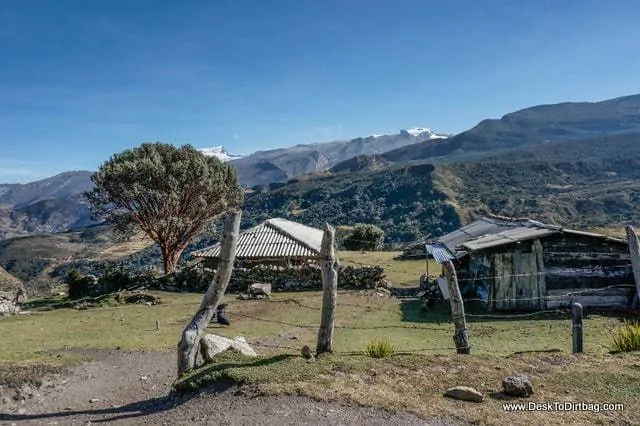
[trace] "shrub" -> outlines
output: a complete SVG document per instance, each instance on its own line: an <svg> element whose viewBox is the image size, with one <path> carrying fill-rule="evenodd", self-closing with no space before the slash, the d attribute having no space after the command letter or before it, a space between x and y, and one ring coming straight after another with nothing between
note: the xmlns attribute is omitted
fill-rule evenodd
<svg viewBox="0 0 640 426"><path fill-rule="evenodd" d="M613 352L623 352L640 351L640 323L636 321L627 321L624 326L618 328L614 334L613 339Z"/></svg>
<svg viewBox="0 0 640 426"><path fill-rule="evenodd" d="M367 355L373 358L385 358L392 355L394 351L394 347L390 342L386 341L378 340L380 341L373 341L368 344L366 349Z"/></svg>
<svg viewBox="0 0 640 426"><path fill-rule="evenodd" d="M382 247L382 243L385 235L384 231L375 225L367 224L356 224L353 229L353 231L349 236L344 239L343 244L347 250L370 250L368 251L378 250Z"/></svg>
<svg viewBox="0 0 640 426"><path fill-rule="evenodd" d="M83 274L76 269L71 269L67 272L65 280L68 285L68 297L73 300L82 298L91 295L95 289L95 283L91 277L84 276Z"/></svg>
<svg viewBox="0 0 640 426"><path fill-rule="evenodd" d="M99 279L99 283L102 293L107 293L116 292L128 289L137 283L138 280L133 275L131 271L123 265L115 266L106 264L103 270L103 274Z"/></svg>

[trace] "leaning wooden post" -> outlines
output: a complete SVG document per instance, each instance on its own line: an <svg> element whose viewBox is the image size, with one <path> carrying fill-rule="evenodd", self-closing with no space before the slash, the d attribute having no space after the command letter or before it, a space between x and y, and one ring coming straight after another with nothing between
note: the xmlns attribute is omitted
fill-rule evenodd
<svg viewBox="0 0 640 426"><path fill-rule="evenodd" d="M316 350L316 355L332 351L333 336L335 316L335 310L337 294L337 288L339 264L335 251L335 231L333 227L326 223L321 246L320 258L322 263L321 268L321 272L323 287L323 298L320 328L318 334Z"/></svg>
<svg viewBox="0 0 640 426"><path fill-rule="evenodd" d="M573 353L583 353L583 330L582 326L583 312L583 306L579 303L572 303L572 343Z"/></svg>
<svg viewBox="0 0 640 426"><path fill-rule="evenodd" d="M201 337L216 311L217 307L225 292L231 277L236 254L241 214L240 209L229 211L225 219L223 232L220 244L221 248L219 261L215 276L203 298L201 305L191 321L183 331L182 336L177 348L177 355L178 377L195 367Z"/></svg>
<svg viewBox="0 0 640 426"><path fill-rule="evenodd" d="M464 310L464 305L459 287L455 268L452 261L450 260L443 263L443 269L447 280L450 296L450 301L455 327L455 332L453 338L458 354L470 354L470 349L469 340Z"/></svg>
<svg viewBox="0 0 640 426"><path fill-rule="evenodd" d="M634 278L636 286L636 293L634 303L640 298L640 243L633 227L631 226L626 226L626 231L628 243L628 248L630 255L630 259L633 271Z"/></svg>

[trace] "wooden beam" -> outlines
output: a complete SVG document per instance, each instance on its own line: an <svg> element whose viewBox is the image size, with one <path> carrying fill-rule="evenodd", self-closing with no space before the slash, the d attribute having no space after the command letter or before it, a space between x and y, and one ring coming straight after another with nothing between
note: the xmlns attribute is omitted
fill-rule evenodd
<svg viewBox="0 0 640 426"><path fill-rule="evenodd" d="M449 288L452 313L455 326L455 332L453 338L458 354L469 354L470 350L469 339L467 329L463 302L458 283L456 271L452 261L449 260L443 263L443 267Z"/></svg>
<svg viewBox="0 0 640 426"><path fill-rule="evenodd" d="M533 243L532 248L535 255L536 261L536 271L538 274L538 278L537 282L538 288L538 295L539 299L538 304L538 309L542 310L546 309L546 298L545 300L546 292L545 267L543 257L543 250L542 245L540 239L536 239Z"/></svg>

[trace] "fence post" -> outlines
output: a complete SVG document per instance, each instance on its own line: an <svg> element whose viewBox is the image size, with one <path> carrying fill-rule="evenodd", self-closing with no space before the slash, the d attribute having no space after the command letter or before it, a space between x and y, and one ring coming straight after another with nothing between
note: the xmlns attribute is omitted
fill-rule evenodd
<svg viewBox="0 0 640 426"><path fill-rule="evenodd" d="M221 248L218 266L213 280L210 284L197 311L183 332L177 347L177 356L178 378L195 367L201 337L216 311L216 309L226 290L232 274L236 253L241 215L241 209L233 209L228 212L224 222L222 237L220 242Z"/></svg>
<svg viewBox="0 0 640 426"><path fill-rule="evenodd" d="M640 243L633 227L631 226L626 226L626 231L628 243L628 248L630 255L630 259L632 267L635 282L636 286L636 295L634 299L634 304L640 296Z"/></svg>
<svg viewBox="0 0 640 426"><path fill-rule="evenodd" d="M451 306L455 327L455 332L453 338L458 354L470 354L470 347L464 310L464 306L458 283L456 272L452 260L447 260L443 265L444 272L446 277L449 289Z"/></svg>
<svg viewBox="0 0 640 426"><path fill-rule="evenodd" d="M582 305L579 303L572 303L572 343L573 353L583 353L583 328L582 328L583 310Z"/></svg>
<svg viewBox="0 0 640 426"><path fill-rule="evenodd" d="M326 223L321 246L320 258L322 263L321 268L321 272L323 287L323 298L320 327L318 334L316 350L316 355L332 351L332 344L335 316L335 310L337 294L337 287L339 264L335 251L335 229Z"/></svg>

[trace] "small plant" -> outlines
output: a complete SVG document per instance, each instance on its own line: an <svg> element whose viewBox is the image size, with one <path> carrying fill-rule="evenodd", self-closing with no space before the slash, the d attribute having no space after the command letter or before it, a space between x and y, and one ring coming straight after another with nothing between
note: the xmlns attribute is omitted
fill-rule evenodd
<svg viewBox="0 0 640 426"><path fill-rule="evenodd" d="M640 323L637 321L626 321L624 326L618 328L615 332L613 338L613 352L623 352L640 351Z"/></svg>
<svg viewBox="0 0 640 426"><path fill-rule="evenodd" d="M394 349L393 345L389 342L385 340L385 341L380 340L378 341L373 341L368 344L366 349L367 355L373 358L385 358L390 356L394 353Z"/></svg>

